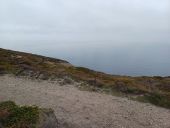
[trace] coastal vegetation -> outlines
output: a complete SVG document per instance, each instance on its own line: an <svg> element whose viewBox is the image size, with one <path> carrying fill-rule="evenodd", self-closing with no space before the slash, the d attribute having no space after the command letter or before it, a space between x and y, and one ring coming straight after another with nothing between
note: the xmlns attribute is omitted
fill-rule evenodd
<svg viewBox="0 0 170 128"><path fill-rule="evenodd" d="M17 76L24 76L29 77L33 79L54 80L56 78L62 78L64 79L69 77L74 80L83 83L78 87L85 90L96 91L119 96L127 97L133 100L144 102L148 102L158 106L170 108L170 76L165 77L157 76L145 76L137 77L125 76L113 75L107 74L82 67L76 67L66 61L58 59L47 57L32 54L2 49L0 49L0 74L13 74Z"/></svg>

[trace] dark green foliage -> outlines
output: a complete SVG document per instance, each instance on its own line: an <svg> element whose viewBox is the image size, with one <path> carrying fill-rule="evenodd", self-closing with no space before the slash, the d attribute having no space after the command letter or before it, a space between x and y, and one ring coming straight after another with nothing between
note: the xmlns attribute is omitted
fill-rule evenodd
<svg viewBox="0 0 170 128"><path fill-rule="evenodd" d="M81 71L87 73L89 73L93 72L93 71L87 68L81 67L76 67L76 70Z"/></svg>
<svg viewBox="0 0 170 128"><path fill-rule="evenodd" d="M34 128L36 125L36 123L38 119L39 115L39 111L38 107L34 106L17 106L14 102L10 101L8 101L0 103L0 121L3 126L9 128L7 127L18 128L26 128L26 127L30 128Z"/></svg>
<svg viewBox="0 0 170 128"><path fill-rule="evenodd" d="M165 79L163 77L159 76L154 76L153 78L160 80Z"/></svg>
<svg viewBox="0 0 170 128"><path fill-rule="evenodd" d="M116 85L112 87L113 90L127 94L132 95L136 95L145 94L146 92L142 90L139 89L139 88L131 86L126 86L126 84L124 85Z"/></svg>
<svg viewBox="0 0 170 128"><path fill-rule="evenodd" d="M167 96L159 94L160 93L152 93L149 95L145 96L145 99L149 102L155 105L167 108L170 108L170 98L167 97Z"/></svg>
<svg viewBox="0 0 170 128"><path fill-rule="evenodd" d="M11 110L13 107L16 107L16 104L14 102L10 101L8 101L0 103L0 110L5 109Z"/></svg>

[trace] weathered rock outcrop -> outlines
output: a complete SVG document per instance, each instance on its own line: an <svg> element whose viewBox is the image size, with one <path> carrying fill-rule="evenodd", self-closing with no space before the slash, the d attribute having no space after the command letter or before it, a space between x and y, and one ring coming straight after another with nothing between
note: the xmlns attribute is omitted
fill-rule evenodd
<svg viewBox="0 0 170 128"><path fill-rule="evenodd" d="M58 125L58 120L57 120L53 110L51 109L41 109L39 115L40 113L39 117L39 121L37 125L37 128L58 128L59 126L58 127L59 123Z"/></svg>

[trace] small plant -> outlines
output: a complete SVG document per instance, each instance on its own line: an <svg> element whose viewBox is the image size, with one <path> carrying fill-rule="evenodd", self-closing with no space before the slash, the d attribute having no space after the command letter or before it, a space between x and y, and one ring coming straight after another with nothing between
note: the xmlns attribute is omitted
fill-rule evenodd
<svg viewBox="0 0 170 128"><path fill-rule="evenodd" d="M155 105L167 108L170 108L170 98L167 97L167 96L159 94L160 93L152 93L152 94L145 96L146 100Z"/></svg>
<svg viewBox="0 0 170 128"><path fill-rule="evenodd" d="M0 103L0 123L6 128L35 128L37 120L38 120L39 115L39 111L38 107L34 106L17 106L14 102L10 101L8 101Z"/></svg>
<svg viewBox="0 0 170 128"><path fill-rule="evenodd" d="M152 93L144 95L141 97L137 97L136 101L137 99L137 101L146 102L153 104L157 106L163 107L166 108L170 108L170 98L169 97L159 93L155 92Z"/></svg>
<svg viewBox="0 0 170 128"><path fill-rule="evenodd" d="M82 67L76 67L76 69L83 72L88 73L92 72L92 70Z"/></svg>

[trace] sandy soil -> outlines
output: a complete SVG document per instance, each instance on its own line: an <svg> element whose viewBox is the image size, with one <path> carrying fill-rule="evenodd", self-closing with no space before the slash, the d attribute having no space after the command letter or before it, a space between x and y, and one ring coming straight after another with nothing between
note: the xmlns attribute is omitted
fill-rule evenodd
<svg viewBox="0 0 170 128"><path fill-rule="evenodd" d="M58 82L41 81L35 80L31 80L24 78L16 78L12 76L0 76L0 101L8 100L12 100L19 104L36 105L43 107L50 108L54 109L56 116L60 123L60 128L170 128L170 110L153 106L153 105L141 103L133 101L127 99L93 92L81 91L72 85L59 86Z"/></svg>

